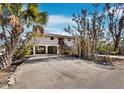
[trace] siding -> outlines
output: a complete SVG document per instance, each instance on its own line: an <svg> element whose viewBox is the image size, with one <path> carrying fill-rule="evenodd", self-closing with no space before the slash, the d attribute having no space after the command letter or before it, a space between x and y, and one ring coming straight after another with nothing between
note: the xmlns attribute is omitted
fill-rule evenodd
<svg viewBox="0 0 124 93"><path fill-rule="evenodd" d="M51 40L50 37L40 37L42 38L38 38L34 40L35 44L38 45L45 45L54 46L58 46L58 38L56 37L54 37L54 40ZM68 41L68 39L66 38L64 38L64 42L69 46L71 46L73 41L74 40Z"/></svg>

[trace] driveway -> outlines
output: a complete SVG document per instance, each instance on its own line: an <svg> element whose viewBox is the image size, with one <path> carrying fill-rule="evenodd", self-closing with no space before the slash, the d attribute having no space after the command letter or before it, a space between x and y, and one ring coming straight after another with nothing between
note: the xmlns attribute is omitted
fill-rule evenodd
<svg viewBox="0 0 124 93"><path fill-rule="evenodd" d="M116 69L106 69L102 66L94 64L94 63L78 59L74 58L61 56L57 55L37 55L39 56L34 56L30 58L27 62L18 68L15 74L16 82L11 88L29 88L52 89L50 88L54 89L58 88L60 89L69 88L73 89L71 88L124 88L124 74L123 65L121 65L121 69L119 69L119 67Z"/></svg>

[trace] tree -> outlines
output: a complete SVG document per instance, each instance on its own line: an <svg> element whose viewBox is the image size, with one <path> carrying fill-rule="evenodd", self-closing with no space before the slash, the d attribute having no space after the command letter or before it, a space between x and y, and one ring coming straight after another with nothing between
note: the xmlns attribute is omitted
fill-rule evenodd
<svg viewBox="0 0 124 93"><path fill-rule="evenodd" d="M71 26L69 26L63 30L73 35L75 44L77 45L77 48L79 52L79 56L82 58L89 58L88 55L89 57L90 46L89 48L90 44L89 46L90 42L89 44L90 40L90 33L91 35L89 28L89 24L88 13L86 9L83 9L81 12L81 14L76 14L78 15L74 14L73 17L73 19L72 19L75 23L75 25Z"/></svg>
<svg viewBox="0 0 124 93"><path fill-rule="evenodd" d="M124 30L124 4L111 4L107 3L107 5L106 3L104 7L105 13L105 17L107 24L106 24L108 29L107 29L111 34L112 38L114 42L114 50L117 51L118 51L120 41L122 33Z"/></svg>
<svg viewBox="0 0 124 93"><path fill-rule="evenodd" d="M94 5L95 9L91 14L85 9L84 8L81 12L81 14L73 15L73 19L72 19L75 23L75 25L69 26L67 28L63 29L74 37L75 46L76 44L77 46L77 50L80 51L79 56L86 59L91 59L92 56L95 57L96 50L98 45L104 34L103 32L104 28L104 24L103 26L104 23L103 16L102 12L101 15L97 10L98 6L99 5L95 6L97 5Z"/></svg>
<svg viewBox="0 0 124 93"><path fill-rule="evenodd" d="M72 54L70 55L75 56L79 57L80 55L80 46L79 48L80 44L79 39L78 35L79 37L77 30L73 29L76 27L74 26L70 26L68 25L65 29L64 27L64 31L68 33L72 36L73 42L73 47L72 45L71 50Z"/></svg>
<svg viewBox="0 0 124 93"><path fill-rule="evenodd" d="M9 4L5 3L7 4L0 4L0 23L1 29L0 33L1 41L5 47L5 51L1 57L0 55L1 68L6 68L10 65L12 64L12 60L13 56L18 48L22 46L24 46L22 42L23 41L27 40L28 39L21 36L27 33L25 30L25 27L29 27L31 25L35 24L41 26L47 22L47 16L46 12L39 12L38 8L38 4Z"/></svg>
<svg viewBox="0 0 124 93"><path fill-rule="evenodd" d="M92 53L93 51L94 61L96 58L95 56L97 48L100 46L100 42L102 42L104 37L104 31L103 33L104 29L104 25L105 21L104 23L104 17L103 13L98 11L99 5L100 4L93 4L94 8L94 10L91 15L91 22L89 30L91 30L91 34L93 34L91 36L93 40L93 42L92 40L93 46L92 51L93 49Z"/></svg>

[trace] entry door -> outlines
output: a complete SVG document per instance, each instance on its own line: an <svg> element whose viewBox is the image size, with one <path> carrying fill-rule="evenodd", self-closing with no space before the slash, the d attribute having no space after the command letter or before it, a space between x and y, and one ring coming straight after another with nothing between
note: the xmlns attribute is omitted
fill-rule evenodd
<svg viewBox="0 0 124 93"><path fill-rule="evenodd" d="M48 54L57 54L57 47L55 46L48 46Z"/></svg>

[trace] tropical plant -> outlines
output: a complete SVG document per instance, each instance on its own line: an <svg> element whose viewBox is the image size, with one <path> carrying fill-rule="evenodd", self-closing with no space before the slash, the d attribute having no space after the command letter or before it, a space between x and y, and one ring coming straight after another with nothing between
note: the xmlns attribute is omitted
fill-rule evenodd
<svg viewBox="0 0 124 93"><path fill-rule="evenodd" d="M1 28L0 35L1 41L4 45L5 47L5 51L1 57L0 55L0 60L2 67L0 67L1 68L6 68L10 65L12 64L12 60L13 56L18 48L22 47L23 49L26 44L25 42L28 42L29 38L26 37L27 35L27 31L26 33L25 28L35 24L42 27L42 25L46 24L47 20L47 16L46 12L40 12L38 9L38 4L19 4L13 3L15 4L11 4L5 3L7 4L0 4L0 25L2 29ZM25 38L24 36L25 35Z"/></svg>

